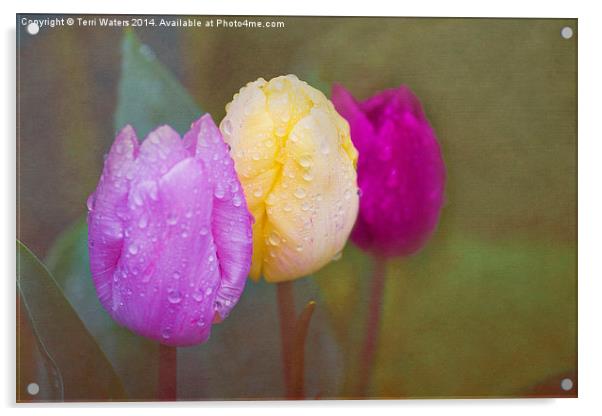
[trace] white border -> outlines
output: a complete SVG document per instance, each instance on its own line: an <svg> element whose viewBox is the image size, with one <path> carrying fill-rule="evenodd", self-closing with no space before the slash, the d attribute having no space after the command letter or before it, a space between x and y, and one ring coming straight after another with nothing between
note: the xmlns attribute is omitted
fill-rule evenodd
<svg viewBox="0 0 602 416"><path fill-rule="evenodd" d="M129 414L137 410L150 415L166 413L167 408L197 415L202 412L221 413L230 410L247 414L306 414L310 412L331 412L336 408L352 415L374 410L385 413L398 414L402 412L455 415L505 415L516 412L552 415L589 414L600 410L601 371L600 298L602 291L602 268L598 259L602 234L601 219L602 209L600 164L602 156L602 115L600 79L602 75L601 54L601 16L592 1L545 1L540 3L510 0L494 2L480 1L432 1L424 0L394 4L393 0L372 0L356 4L341 1L329 3L318 0L301 0L292 2L283 0L238 0L214 2L184 1L151 2L143 0L82 2L72 0L36 1L21 1L15 4L2 3L3 46L2 87L6 98L2 102L1 119L5 134L2 140L1 186L3 199L0 226L4 237L0 249L0 262L4 267L2 300L5 306L3 339L0 345L3 362L0 390L3 404L14 410L15 384L14 307L15 167L15 43L14 28L16 12L79 13L125 13L182 14L327 15L371 16L385 15L412 16L521 17L579 17L578 33L579 45L579 395L580 399L532 400L446 400L379 402L312 402L303 404L254 402L214 403L183 403L175 405L148 404L108 405L52 405L44 409L37 406L20 406L25 413L40 411L50 415L79 414L84 410L93 414Z"/></svg>

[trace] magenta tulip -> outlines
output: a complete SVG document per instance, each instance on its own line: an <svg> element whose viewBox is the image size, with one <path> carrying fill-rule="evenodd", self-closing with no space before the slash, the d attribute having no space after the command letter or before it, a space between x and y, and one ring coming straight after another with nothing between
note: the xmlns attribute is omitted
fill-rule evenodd
<svg viewBox="0 0 602 416"><path fill-rule="evenodd" d="M210 335L212 323L224 319L236 304L244 289L251 262L252 250L252 221L226 144L210 116L206 115L195 122L183 139L169 125L155 129L140 145L133 127L127 125L117 136L106 159L103 172L96 190L88 200L89 249L91 272L100 302L116 321L136 333L171 346L193 345L206 341Z"/></svg>
<svg viewBox="0 0 602 416"><path fill-rule="evenodd" d="M379 256L391 256L412 254L421 248L436 228L444 198L445 168L438 142L417 97L405 86L383 91L362 102L358 102L344 87L335 84L332 94L332 100L337 110L350 124L351 138L359 153L358 168L358 184L361 192L359 215L351 235L352 240L360 247Z"/></svg>

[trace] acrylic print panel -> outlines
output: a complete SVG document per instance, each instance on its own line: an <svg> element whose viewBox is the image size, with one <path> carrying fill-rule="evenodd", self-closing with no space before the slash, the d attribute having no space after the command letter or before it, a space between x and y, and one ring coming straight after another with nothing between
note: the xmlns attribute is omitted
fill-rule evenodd
<svg viewBox="0 0 602 416"><path fill-rule="evenodd" d="M577 397L576 85L577 19L400 18L41 15L17 15L18 94L17 393L17 402L76 401L355 399Z"/></svg>

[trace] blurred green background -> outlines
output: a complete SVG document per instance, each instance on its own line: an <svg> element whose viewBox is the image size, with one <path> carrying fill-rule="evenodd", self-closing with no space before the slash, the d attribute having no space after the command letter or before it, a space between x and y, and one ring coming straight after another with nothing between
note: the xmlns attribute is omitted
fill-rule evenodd
<svg viewBox="0 0 602 416"><path fill-rule="evenodd" d="M116 132L114 120L149 115L137 128L145 130L160 122L171 122L183 133L195 103L219 122L232 95L249 81L293 73L328 94L331 84L339 81L361 100L382 89L407 84L420 98L440 141L448 173L446 200L438 230L428 245L414 257L394 259L388 270L381 335L369 396L378 398L443 397L575 396L560 389L560 380L571 376L576 384L577 358L577 38L563 39L559 31L569 25L577 33L577 19L514 19L259 17L255 20L284 21L284 29L193 29L141 28L134 33L146 46L122 44L123 30L115 28L44 28L34 37L18 25L18 238L46 263L71 305L115 369L129 400L152 399L156 386L156 345L114 325L95 299L87 267L86 233L83 221L86 197L95 189L105 155ZM274 286L249 282L246 292L230 318L216 328L208 344L179 350L178 396L184 399L279 398L284 396ZM298 309L311 298L319 302L310 327L306 372L308 397L355 398L357 367L370 284L371 259L349 243L342 257L313 276L294 282ZM21 322L24 350L20 366L23 375L40 374L39 351L27 322ZM69 392L67 377L63 400L109 399L85 391ZM129 79L122 59L130 51ZM61 333L48 342L60 349ZM24 376L18 383L23 389L28 379Z"/></svg>

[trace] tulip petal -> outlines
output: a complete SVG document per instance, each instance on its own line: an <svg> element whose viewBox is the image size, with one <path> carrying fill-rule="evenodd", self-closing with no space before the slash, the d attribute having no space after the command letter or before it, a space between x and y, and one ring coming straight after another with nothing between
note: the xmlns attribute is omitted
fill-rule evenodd
<svg viewBox="0 0 602 416"><path fill-rule="evenodd" d="M188 157L189 155L178 133L170 126L164 125L152 131L142 143L137 161L137 167L136 176L144 179L153 178L157 178L169 171L175 164Z"/></svg>
<svg viewBox="0 0 602 416"><path fill-rule="evenodd" d="M215 307L221 319L226 318L239 299L244 289L249 272L252 249L252 235L251 230L252 218L248 211L242 188L235 170L233 161L229 154L229 150L219 130L209 115L205 115L194 123L184 139L185 143L194 142L196 137L196 157L202 160L210 173L214 189L213 195L212 232L216 247L221 279L217 292Z"/></svg>
<svg viewBox="0 0 602 416"><path fill-rule="evenodd" d="M367 149L371 147L370 139L373 135L373 127L370 121L363 111L359 104L347 89L339 84L334 84L332 88L332 101L337 111L348 121L350 128L353 142L359 153L363 153Z"/></svg>
<svg viewBox="0 0 602 416"><path fill-rule="evenodd" d="M359 104L343 87L338 86L333 89L333 100L338 110L349 120L352 139L360 151L358 166L358 183L362 193L359 216L352 233L352 240L361 247L382 256L410 255L421 248L433 232L437 224L443 200L445 177L445 168L437 140L418 99L408 88L403 86L381 92Z"/></svg>
<svg viewBox="0 0 602 416"><path fill-rule="evenodd" d="M349 126L323 94L292 75L275 78L266 83L262 78L242 88L227 107L227 115L220 125L225 140L229 143L251 212L255 220L253 227L253 251L251 278L257 279L262 275L269 281L291 280L312 273L330 261L343 247L354 223L358 208L355 168L357 152L349 137Z"/></svg>
<svg viewBox="0 0 602 416"><path fill-rule="evenodd" d="M143 199L143 205L132 210L131 220L126 224L129 232L124 241L124 254L117 270L114 291L116 300L113 306L117 320L140 334L160 341L169 345L192 345L206 340L209 336L214 314L215 295L220 284L215 245L211 235L211 186L202 162L193 158L187 158L178 163L159 179L156 201L151 197L152 187ZM146 213L150 214L147 223L139 223Z"/></svg>
<svg viewBox="0 0 602 416"><path fill-rule="evenodd" d="M111 281L115 268L120 257L124 231L121 218L126 210L129 187L129 177L134 169L134 162L139 149L139 145L134 129L128 124L117 136L105 161L105 167L96 190L88 200L89 212L88 216L90 259L91 272L99 298L105 309L111 303Z"/></svg>
<svg viewBox="0 0 602 416"><path fill-rule="evenodd" d="M282 175L274 186L268 200L267 219L264 231L266 238L266 251L263 273L267 281L281 281L305 275L320 268L332 260L344 246L357 215L358 200L354 162L342 144L346 134L337 129L328 108L313 108L309 115L299 121L293 129L284 149Z"/></svg>

